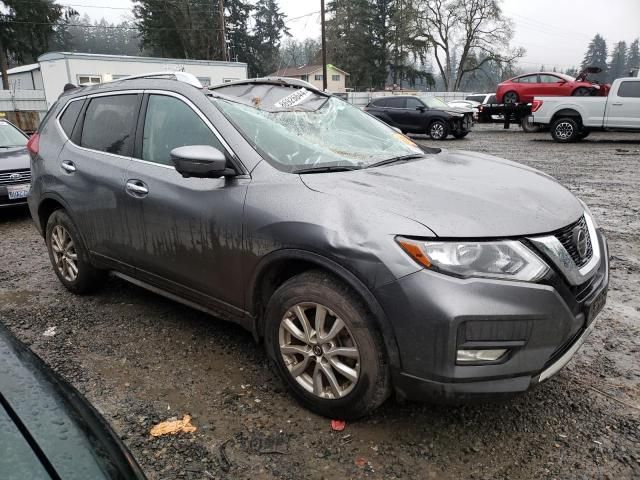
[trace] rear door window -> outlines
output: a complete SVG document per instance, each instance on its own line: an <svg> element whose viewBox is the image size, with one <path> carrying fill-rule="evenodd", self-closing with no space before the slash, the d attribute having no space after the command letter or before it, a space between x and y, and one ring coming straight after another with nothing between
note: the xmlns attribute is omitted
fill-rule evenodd
<svg viewBox="0 0 640 480"><path fill-rule="evenodd" d="M373 106L381 108L386 107L386 99L377 99L372 102Z"/></svg>
<svg viewBox="0 0 640 480"><path fill-rule="evenodd" d="M519 78L519 83L538 83L538 75L536 74L537 75L532 75L524 76Z"/></svg>
<svg viewBox="0 0 640 480"><path fill-rule="evenodd" d="M108 153L128 156L132 155L132 150L139 103L137 94L126 94L100 97L91 99L85 114L80 144L83 147Z"/></svg>
<svg viewBox="0 0 640 480"><path fill-rule="evenodd" d="M212 131L191 107L178 98L162 95L150 95L146 112L142 148L142 159L151 162L167 165L172 165L170 153L174 148L190 145L210 145L225 153L224 147Z"/></svg>
<svg viewBox="0 0 640 480"><path fill-rule="evenodd" d="M387 101L386 106L389 108L405 108L406 106L406 99L404 98L388 98Z"/></svg>
<svg viewBox="0 0 640 480"><path fill-rule="evenodd" d="M68 105L63 114L60 118L60 124L65 133L67 137L71 138L74 127L78 118L80 112L84 103L81 99L77 101L73 101Z"/></svg>
<svg viewBox="0 0 640 480"><path fill-rule="evenodd" d="M640 81L626 81L621 83L618 92L618 96L625 97L640 98Z"/></svg>

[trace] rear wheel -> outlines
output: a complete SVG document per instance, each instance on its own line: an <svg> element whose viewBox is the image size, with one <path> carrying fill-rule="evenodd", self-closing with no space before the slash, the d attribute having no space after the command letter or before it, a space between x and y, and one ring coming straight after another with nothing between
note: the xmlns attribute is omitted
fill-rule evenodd
<svg viewBox="0 0 640 480"><path fill-rule="evenodd" d="M90 262L88 253L74 224L64 210L56 210L50 216L47 222L45 239L51 263L60 281L68 290L79 294L88 293L101 285L106 273L93 267Z"/></svg>
<svg viewBox="0 0 640 480"><path fill-rule="evenodd" d="M519 95L514 91L510 91L506 93L505 93L503 97L503 103L508 104L515 104L519 102Z"/></svg>
<svg viewBox="0 0 640 480"><path fill-rule="evenodd" d="M353 419L367 414L384 402L390 391L389 369L381 337L362 301L345 285L337 279L320 271L313 271L301 274L285 282L273 295L268 304L265 316L265 345L269 356L280 376L300 403L310 410L330 418Z"/></svg>
<svg viewBox="0 0 640 480"><path fill-rule="evenodd" d="M575 119L568 117L564 118L561 118L554 121L551 126L551 135L557 142L564 143L572 142L578 140L581 129L579 124Z"/></svg>
<svg viewBox="0 0 640 480"><path fill-rule="evenodd" d="M590 95L590 91L588 88L582 87L580 87L573 91L572 95L575 96L586 96Z"/></svg>
<svg viewBox="0 0 640 480"><path fill-rule="evenodd" d="M442 140L446 138L449 134L448 127L444 121L440 120L435 120L429 125L428 134L432 140Z"/></svg>

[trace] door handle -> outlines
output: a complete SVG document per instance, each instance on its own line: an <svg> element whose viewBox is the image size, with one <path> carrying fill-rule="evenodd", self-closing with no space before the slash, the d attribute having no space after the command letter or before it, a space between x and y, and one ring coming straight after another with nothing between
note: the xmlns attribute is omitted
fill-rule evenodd
<svg viewBox="0 0 640 480"><path fill-rule="evenodd" d="M615 102L611 104L614 106L621 106L624 104L621 102Z"/></svg>
<svg viewBox="0 0 640 480"><path fill-rule="evenodd" d="M126 190L131 194L135 196L146 196L149 192L148 188L142 181L138 180L128 180L126 183Z"/></svg>
<svg viewBox="0 0 640 480"><path fill-rule="evenodd" d="M66 172L71 173L75 172L77 170L75 164L70 161L66 160L61 163L61 168L66 171Z"/></svg>

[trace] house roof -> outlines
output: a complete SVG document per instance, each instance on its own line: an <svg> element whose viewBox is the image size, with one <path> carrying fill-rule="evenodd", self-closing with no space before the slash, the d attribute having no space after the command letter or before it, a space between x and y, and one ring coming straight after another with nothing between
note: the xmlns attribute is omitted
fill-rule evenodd
<svg viewBox="0 0 640 480"><path fill-rule="evenodd" d="M31 64L15 67L7 70L8 75L21 73L28 72L39 69L39 64L35 63L36 64Z"/></svg>
<svg viewBox="0 0 640 480"><path fill-rule="evenodd" d="M309 65L298 67L294 67L281 69L276 71L268 76L289 77L296 77L304 75L309 75L322 70L322 65L317 64L315 65ZM338 71L342 73L346 76L350 75L343 70L328 63L327 67Z"/></svg>

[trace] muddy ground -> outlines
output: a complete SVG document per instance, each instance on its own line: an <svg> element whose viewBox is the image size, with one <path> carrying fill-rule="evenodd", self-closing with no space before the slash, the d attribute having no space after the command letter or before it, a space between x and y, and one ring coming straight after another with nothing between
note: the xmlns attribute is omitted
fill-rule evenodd
<svg viewBox="0 0 640 480"><path fill-rule="evenodd" d="M292 400L271 371L262 350L247 332L113 278L97 295L82 297L72 295L59 284L50 266L43 241L36 232L26 210L0 211L0 320L92 401L124 440L151 479L209 479L244 478L261 479L414 478L535 479L640 478L640 138L638 134L594 134L581 144L558 145L545 133L524 135L518 128L505 132L498 126L482 126L464 140L440 142L440 146L485 152L534 166L558 178L589 205L609 238L611 254L611 286L607 305L592 336L570 364L557 377L528 394L499 403L452 407L389 401L369 418L348 425L342 433L332 432L328 420L305 411ZM190 412L198 431L169 438L151 438L148 430L159 421ZM48 327L56 327L54 337L42 336Z"/></svg>

